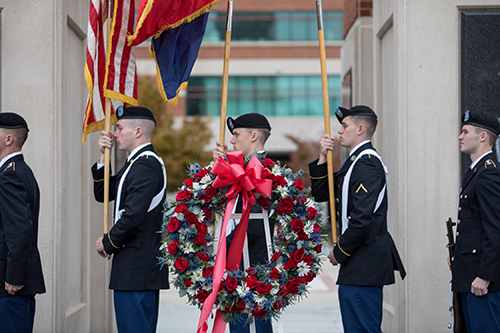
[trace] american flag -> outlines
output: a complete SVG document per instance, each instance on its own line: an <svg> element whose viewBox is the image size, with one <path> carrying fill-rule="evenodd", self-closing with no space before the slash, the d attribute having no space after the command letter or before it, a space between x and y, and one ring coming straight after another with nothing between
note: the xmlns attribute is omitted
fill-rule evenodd
<svg viewBox="0 0 500 333"><path fill-rule="evenodd" d="M108 11L107 0L90 0L89 25L88 24L85 76L89 93L84 121L82 142L85 142L87 134L104 129L105 112L104 114L105 97L116 99L132 105L137 105L137 80L135 50L126 43L127 34L132 34L134 29L134 22L135 6L133 0L114 0L112 25L109 35L107 53L105 49L105 38L106 30L105 25L106 15ZM116 123L116 117L111 109L111 123Z"/></svg>

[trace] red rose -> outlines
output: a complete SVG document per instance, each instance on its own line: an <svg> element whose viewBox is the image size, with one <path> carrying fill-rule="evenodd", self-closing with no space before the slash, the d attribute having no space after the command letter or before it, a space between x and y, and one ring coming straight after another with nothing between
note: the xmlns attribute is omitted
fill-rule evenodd
<svg viewBox="0 0 500 333"><path fill-rule="evenodd" d="M183 258L177 258L174 263L174 267L182 272L186 271L190 262L187 260Z"/></svg>
<svg viewBox="0 0 500 333"><path fill-rule="evenodd" d="M297 263L302 261L304 259L305 249L303 248L301 248L291 253L290 255Z"/></svg>
<svg viewBox="0 0 500 333"><path fill-rule="evenodd" d="M262 208L267 209L268 209L271 203L271 202L270 198L263 196L262 196L257 199L257 202Z"/></svg>
<svg viewBox="0 0 500 333"><path fill-rule="evenodd" d="M244 311L246 307L246 303L241 299L238 299L237 305L237 309L239 312L243 312Z"/></svg>
<svg viewBox="0 0 500 333"><path fill-rule="evenodd" d="M198 222L198 217L197 219L196 215L191 212L186 212L184 215L184 217L189 225L193 225Z"/></svg>
<svg viewBox="0 0 500 333"><path fill-rule="evenodd" d="M294 206L294 204L292 198L288 196L288 197L283 198L279 203L279 211L282 213L291 214L293 210Z"/></svg>
<svg viewBox="0 0 500 333"><path fill-rule="evenodd" d="M256 285L255 289L259 294L264 295L269 294L272 288L272 285L268 283L262 282Z"/></svg>
<svg viewBox="0 0 500 333"><path fill-rule="evenodd" d="M250 276L246 278L245 281L244 281L248 288L252 289L256 286L258 282L256 277L254 276Z"/></svg>
<svg viewBox="0 0 500 333"><path fill-rule="evenodd" d="M262 163L264 166L269 167L277 163L275 163L275 162L268 158L264 158L263 162Z"/></svg>
<svg viewBox="0 0 500 333"><path fill-rule="evenodd" d="M279 279L281 278L281 274L277 268L274 268L271 270L270 277L274 279Z"/></svg>
<svg viewBox="0 0 500 333"><path fill-rule="evenodd" d="M207 231L207 227L206 224L202 223L196 223L196 227L199 234L201 234L206 235L208 230Z"/></svg>
<svg viewBox="0 0 500 333"><path fill-rule="evenodd" d="M209 259L209 257L207 253L203 252L197 252L196 255L202 262L207 262Z"/></svg>
<svg viewBox="0 0 500 333"><path fill-rule="evenodd" d="M211 186L206 189L205 189L204 193L207 197L211 198L215 196L216 192L216 190Z"/></svg>
<svg viewBox="0 0 500 333"><path fill-rule="evenodd" d="M303 195L298 195L296 199L297 201L298 202L302 204L304 204L307 200L307 198Z"/></svg>
<svg viewBox="0 0 500 333"><path fill-rule="evenodd" d="M309 238L309 237L305 232L301 231L298 234L298 239L301 240L308 240Z"/></svg>
<svg viewBox="0 0 500 333"><path fill-rule="evenodd" d="M280 257L281 253L278 251L276 252L275 252L271 258L270 262L271 261L272 262L276 260Z"/></svg>
<svg viewBox="0 0 500 333"><path fill-rule="evenodd" d="M277 175L273 175L271 176L272 180L272 189L274 189L278 186L283 186L281 187L287 186L288 183L287 182L285 178L285 177Z"/></svg>
<svg viewBox="0 0 500 333"><path fill-rule="evenodd" d="M319 244L315 247L315 251L318 253L322 253L322 246L323 245Z"/></svg>
<svg viewBox="0 0 500 333"><path fill-rule="evenodd" d="M212 219L212 213L211 209L207 208L209 207L204 207L203 210L203 214L206 220L211 221Z"/></svg>
<svg viewBox="0 0 500 333"><path fill-rule="evenodd" d="M188 288L192 286L193 284L193 282L189 279L184 279L184 285Z"/></svg>
<svg viewBox="0 0 500 333"><path fill-rule="evenodd" d="M317 275L313 272L309 272L309 273L305 275L306 280L308 283L312 281L316 276Z"/></svg>
<svg viewBox="0 0 500 333"><path fill-rule="evenodd" d="M307 284L307 279L305 276L301 278L299 280L300 285L301 284Z"/></svg>
<svg viewBox="0 0 500 333"><path fill-rule="evenodd" d="M194 240L193 241L194 244L198 246L202 246L206 244L206 242L205 235L200 233L196 235Z"/></svg>
<svg viewBox="0 0 500 333"><path fill-rule="evenodd" d="M176 196L176 200L179 201L183 201L188 199L191 198L191 192L186 190L181 190Z"/></svg>
<svg viewBox="0 0 500 333"><path fill-rule="evenodd" d="M281 309L284 305L284 301L282 299L281 301L277 301L273 303L272 308L277 311Z"/></svg>
<svg viewBox="0 0 500 333"><path fill-rule="evenodd" d="M183 213L188 210L188 209L187 205L183 202L181 203L175 207L175 213Z"/></svg>
<svg viewBox="0 0 500 333"><path fill-rule="evenodd" d="M312 265L313 258L312 257L308 255L304 255L303 259L301 260L303 261L311 267Z"/></svg>
<svg viewBox="0 0 500 333"><path fill-rule="evenodd" d="M238 281L233 277L228 276L226 280L226 288L231 292L236 289L238 285Z"/></svg>
<svg viewBox="0 0 500 333"><path fill-rule="evenodd" d="M296 217L291 221L290 225L293 232L298 233L303 230L304 226L304 224L301 218L297 217Z"/></svg>
<svg viewBox="0 0 500 333"><path fill-rule="evenodd" d="M284 296L288 295L288 293L287 289L285 285L281 285L283 286L280 286L280 289L278 293L279 296Z"/></svg>
<svg viewBox="0 0 500 333"><path fill-rule="evenodd" d="M293 185L295 187L300 191L302 191L305 187L301 179L296 179Z"/></svg>
<svg viewBox="0 0 500 333"><path fill-rule="evenodd" d="M257 274L257 272L255 268L251 267L248 267L246 271L248 275L252 276L256 276Z"/></svg>
<svg viewBox="0 0 500 333"><path fill-rule="evenodd" d="M188 188L192 188L194 181L194 179L192 178L186 178L188 179L184 180L183 184L187 186Z"/></svg>
<svg viewBox="0 0 500 333"><path fill-rule="evenodd" d="M287 292L290 294L295 294L298 292L299 286L299 281L297 278L293 278L289 280L290 281L286 284Z"/></svg>
<svg viewBox="0 0 500 333"><path fill-rule="evenodd" d="M209 292L203 289L200 289L195 297L196 298L201 302L199 303L204 303L206 299L209 295Z"/></svg>
<svg viewBox="0 0 500 333"><path fill-rule="evenodd" d="M252 315L257 318L263 318L267 312L265 309L261 308L262 307L255 306L253 310L252 311Z"/></svg>
<svg viewBox="0 0 500 333"><path fill-rule="evenodd" d="M213 276L213 272L214 268L213 266L208 266L210 267L205 267L203 270L203 274L202 272L203 277L208 278L209 276Z"/></svg>
<svg viewBox="0 0 500 333"><path fill-rule="evenodd" d="M176 217L172 217L168 223L167 226L167 231L170 233L172 233L180 229L180 223L178 219Z"/></svg>
<svg viewBox="0 0 500 333"><path fill-rule="evenodd" d="M168 252L170 255L174 255L177 251L177 250L179 243L180 242L176 241L177 240L173 241L167 245L168 251Z"/></svg>
<svg viewBox="0 0 500 333"><path fill-rule="evenodd" d="M294 268L297 267L297 263L292 256L285 264L283 267L285 270L289 270Z"/></svg>
<svg viewBox="0 0 500 333"><path fill-rule="evenodd" d="M319 225L318 224L314 224L313 228L315 233L321 234L321 229Z"/></svg>
<svg viewBox="0 0 500 333"><path fill-rule="evenodd" d="M309 207L308 206L307 211L306 219L310 220L314 218L317 214L318 213L317 210L313 207Z"/></svg>
<svg viewBox="0 0 500 333"><path fill-rule="evenodd" d="M206 175L208 174L208 170L206 169L201 169L194 177L195 179L200 180Z"/></svg>

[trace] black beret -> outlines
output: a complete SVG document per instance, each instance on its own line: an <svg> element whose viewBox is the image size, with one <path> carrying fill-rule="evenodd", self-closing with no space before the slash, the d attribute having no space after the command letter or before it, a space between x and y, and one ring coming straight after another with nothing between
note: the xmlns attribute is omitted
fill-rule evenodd
<svg viewBox="0 0 500 333"><path fill-rule="evenodd" d="M15 113L9 112L1 112L0 115L0 128L10 128L8 129L24 128L28 130L29 131L27 123L24 118L19 115Z"/></svg>
<svg viewBox="0 0 500 333"><path fill-rule="evenodd" d="M271 132L271 127L266 117L258 113L247 113L249 114L244 114L235 119L231 117L227 117L227 125L232 135L235 128L262 128L267 129Z"/></svg>
<svg viewBox="0 0 500 333"><path fill-rule="evenodd" d="M349 109L344 108L340 106L337 109L335 114L340 124L341 123L345 117L352 116L371 116L377 118L377 116L373 110L369 107L364 105L356 105L358 106L354 106Z"/></svg>
<svg viewBox="0 0 500 333"><path fill-rule="evenodd" d="M154 118L153 114L148 108L139 106L133 106L127 107L123 105L119 106L116 111L117 118L118 120L123 119L147 119L152 121L156 124L155 118Z"/></svg>
<svg viewBox="0 0 500 333"><path fill-rule="evenodd" d="M498 136L500 132L500 124L497 118L493 114L477 111L472 111L468 110L463 114L462 119L462 125L472 125L487 129L494 133Z"/></svg>

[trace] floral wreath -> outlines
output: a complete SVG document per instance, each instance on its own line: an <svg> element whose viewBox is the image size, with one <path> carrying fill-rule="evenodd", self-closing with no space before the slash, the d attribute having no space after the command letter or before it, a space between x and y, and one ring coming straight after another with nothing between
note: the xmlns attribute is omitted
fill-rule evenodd
<svg viewBox="0 0 500 333"><path fill-rule="evenodd" d="M324 217L323 206L317 203L309 196L310 188L305 188L301 180L302 170L297 173L267 158L262 158L262 167L267 170L267 178L272 180L271 195L267 197L254 191L256 202L266 210L273 210L276 217L277 230L273 243L274 254L268 263L251 267L243 271L239 269L225 271L214 301L215 308L222 313L225 323L243 313L253 317L269 319L277 316L287 306L293 304L308 293L308 285L317 275L321 268L322 239L321 232L321 224ZM175 274L174 286L178 289L180 298L187 295L189 303L202 308L213 289L215 255L212 242L215 238L207 231L214 226L215 214L224 212L230 186L214 187L217 176L212 173L215 164L225 160L220 159L203 168L197 163L190 165L188 171L188 177L181 186L174 202L165 204L162 232L164 236L160 263L169 265L171 272Z"/></svg>

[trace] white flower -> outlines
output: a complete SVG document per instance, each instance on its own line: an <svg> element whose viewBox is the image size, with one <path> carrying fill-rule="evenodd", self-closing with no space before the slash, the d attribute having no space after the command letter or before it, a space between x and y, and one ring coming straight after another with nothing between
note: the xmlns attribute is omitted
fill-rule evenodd
<svg viewBox="0 0 500 333"><path fill-rule="evenodd" d="M277 189L281 197L286 197L288 194L287 189L286 187L278 186Z"/></svg>
<svg viewBox="0 0 500 333"><path fill-rule="evenodd" d="M262 305L264 303L266 299L265 295L262 295L258 293L253 292L254 300L257 304Z"/></svg>
<svg viewBox="0 0 500 333"><path fill-rule="evenodd" d="M313 233L314 229L314 223L310 221L308 222L307 222L303 230L304 230L305 233L310 235L311 234Z"/></svg>
<svg viewBox="0 0 500 333"><path fill-rule="evenodd" d="M195 251L191 242L187 242L183 245L181 245L179 246L183 253L195 253ZM181 238L183 238L183 235L181 235Z"/></svg>
<svg viewBox="0 0 500 333"><path fill-rule="evenodd" d="M250 290L246 285L247 284L242 284L244 285L239 285L236 289L237 292L240 297L240 298L244 298Z"/></svg>
<svg viewBox="0 0 500 333"><path fill-rule="evenodd" d="M203 271L202 269L198 269L196 270L192 273L193 275L194 282L195 281L202 281L204 279L203 275Z"/></svg>
<svg viewBox="0 0 500 333"><path fill-rule="evenodd" d="M272 166L271 172L275 175L281 175L282 171L280 167L276 164Z"/></svg>
<svg viewBox="0 0 500 333"><path fill-rule="evenodd" d="M186 294L187 292L188 296L192 297L197 294L197 289L195 289L195 285L193 284L192 286L186 289Z"/></svg>
<svg viewBox="0 0 500 333"><path fill-rule="evenodd" d="M200 180L200 184L207 186L209 186L212 182L211 176L210 173L208 173Z"/></svg>
<svg viewBox="0 0 500 333"><path fill-rule="evenodd" d="M270 292L270 294L275 295L279 292L280 288L279 283L274 282L270 283L272 284L272 288Z"/></svg>
<svg viewBox="0 0 500 333"><path fill-rule="evenodd" d="M193 185L193 189L196 191L203 190L207 187L205 186L204 185L197 182L194 182Z"/></svg>
<svg viewBox="0 0 500 333"><path fill-rule="evenodd" d="M298 274L299 277L303 277L305 275L310 271L310 267L303 261L302 261L297 264Z"/></svg>

